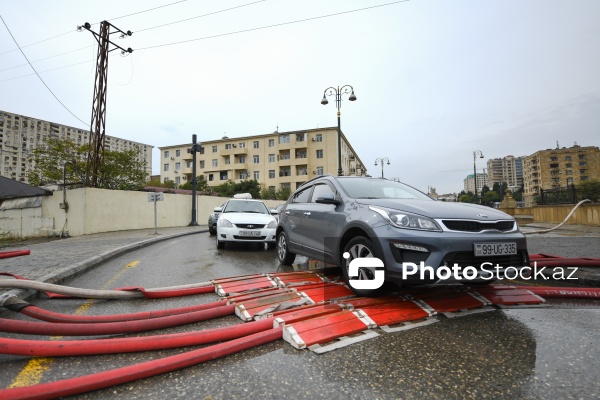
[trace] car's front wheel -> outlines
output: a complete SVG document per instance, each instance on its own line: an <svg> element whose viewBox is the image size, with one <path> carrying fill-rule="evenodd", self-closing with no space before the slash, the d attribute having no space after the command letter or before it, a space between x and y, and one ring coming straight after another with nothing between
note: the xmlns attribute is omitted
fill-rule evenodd
<svg viewBox="0 0 600 400"><path fill-rule="evenodd" d="M277 249L278 259L281 265L291 265L295 259L295 254L290 252L288 246L288 241L287 236L283 230L277 235Z"/></svg>
<svg viewBox="0 0 600 400"><path fill-rule="evenodd" d="M218 235L217 236L216 241L216 245L217 249L223 249L225 245L225 242L219 240Z"/></svg>
<svg viewBox="0 0 600 400"><path fill-rule="evenodd" d="M360 236L359 236L352 239L345 245L343 254L348 253L349 258L341 257L342 270L345 280L349 283L349 266L351 261L357 258L367 258L376 257L382 259L377 254L375 249L370 239ZM374 268L360 267L358 271L358 276L353 278L353 280L372 280L375 276ZM383 286L376 289L356 289L350 286L353 292L357 294L358 296L371 297L381 294L383 290Z"/></svg>
<svg viewBox="0 0 600 400"><path fill-rule="evenodd" d="M209 234L211 235L215 235L216 233L216 228L210 225L209 226Z"/></svg>

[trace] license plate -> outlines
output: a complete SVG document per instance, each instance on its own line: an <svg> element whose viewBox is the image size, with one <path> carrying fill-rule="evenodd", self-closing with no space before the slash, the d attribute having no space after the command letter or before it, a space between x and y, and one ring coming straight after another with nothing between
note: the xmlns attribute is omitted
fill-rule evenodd
<svg viewBox="0 0 600 400"><path fill-rule="evenodd" d="M240 230L239 233L240 236L260 236L261 231L256 231Z"/></svg>
<svg viewBox="0 0 600 400"><path fill-rule="evenodd" d="M474 252L476 257L490 256L505 255L512 255L517 254L517 246L515 242L504 242L500 243L474 243Z"/></svg>

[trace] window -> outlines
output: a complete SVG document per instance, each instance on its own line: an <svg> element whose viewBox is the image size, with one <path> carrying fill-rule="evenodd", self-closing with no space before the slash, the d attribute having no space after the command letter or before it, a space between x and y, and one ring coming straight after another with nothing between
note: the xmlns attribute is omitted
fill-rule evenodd
<svg viewBox="0 0 600 400"><path fill-rule="evenodd" d="M246 178L247 180L247 172L245 171L239 173L239 179L245 180Z"/></svg>
<svg viewBox="0 0 600 400"><path fill-rule="evenodd" d="M257 164L260 162L259 159L259 155L254 155L253 157L253 161L256 165Z"/></svg>
<svg viewBox="0 0 600 400"><path fill-rule="evenodd" d="M259 147L259 141L254 141L253 144L253 148L258 149Z"/></svg>
<svg viewBox="0 0 600 400"><path fill-rule="evenodd" d="M573 173L573 171L571 170L567 170L566 173L566 175L572 175Z"/></svg>
<svg viewBox="0 0 600 400"><path fill-rule="evenodd" d="M588 181L589 177L587 176L581 176L580 179L582 181Z"/></svg>
<svg viewBox="0 0 600 400"><path fill-rule="evenodd" d="M566 168L572 168L572 163L566 163Z"/></svg>
<svg viewBox="0 0 600 400"><path fill-rule="evenodd" d="M296 134L296 142L304 142L305 140L305 134L303 133L299 134Z"/></svg>
<svg viewBox="0 0 600 400"><path fill-rule="evenodd" d="M218 167L218 161L217 159L213 159L212 162L212 166L214 167Z"/></svg>
<svg viewBox="0 0 600 400"><path fill-rule="evenodd" d="M319 174L319 176L324 174L323 171L323 167L321 166L319 167L317 167L316 172L318 176Z"/></svg>
<svg viewBox="0 0 600 400"><path fill-rule="evenodd" d="M239 156L239 163L246 163L246 156Z"/></svg>
<svg viewBox="0 0 600 400"><path fill-rule="evenodd" d="M280 156L280 160L289 160L291 158L289 150L288 152L284 153Z"/></svg>
<svg viewBox="0 0 600 400"><path fill-rule="evenodd" d="M579 160L583 160L586 159L586 155L584 154L582 154L578 156Z"/></svg>
<svg viewBox="0 0 600 400"><path fill-rule="evenodd" d="M181 150L176 150L175 155L176 157L180 157L181 153Z"/></svg>
<svg viewBox="0 0 600 400"><path fill-rule="evenodd" d="M326 184L319 184L314 186L314 190L312 196L312 202L316 202L317 197L327 194L335 196L335 194L333 190Z"/></svg>
<svg viewBox="0 0 600 400"><path fill-rule="evenodd" d="M223 180L227 180L227 175L228 177L227 171L221 171L220 174L220 180L223 181Z"/></svg>
<svg viewBox="0 0 600 400"><path fill-rule="evenodd" d="M164 158L168 158L169 156L169 151L167 150L168 151L164 151Z"/></svg>
<svg viewBox="0 0 600 400"><path fill-rule="evenodd" d="M269 170L269 178L271 179L275 178L275 170Z"/></svg>
<svg viewBox="0 0 600 400"><path fill-rule="evenodd" d="M214 174L209 174L208 177L208 181L214 181Z"/></svg>
<svg viewBox="0 0 600 400"><path fill-rule="evenodd" d="M239 145L240 148L245 148L246 146L245 147L245 142L240 142Z"/></svg>
<svg viewBox="0 0 600 400"><path fill-rule="evenodd" d="M585 169L580 169L579 172L581 174L585 174L587 170Z"/></svg>
<svg viewBox="0 0 600 400"><path fill-rule="evenodd" d="M192 168L193 165L191 161L187 161L186 163L186 167L188 168Z"/></svg>
<svg viewBox="0 0 600 400"><path fill-rule="evenodd" d="M164 164L163 169L164 172L168 172L169 170L169 164L167 163L168 164Z"/></svg>
<svg viewBox="0 0 600 400"><path fill-rule="evenodd" d="M322 142L322 134L317 134L316 137L316 142Z"/></svg>
<svg viewBox="0 0 600 400"><path fill-rule="evenodd" d="M269 147L274 147L275 143L275 140L273 139L269 139L268 144Z"/></svg>
<svg viewBox="0 0 600 400"><path fill-rule="evenodd" d="M275 154L269 154L269 163L271 163L275 162Z"/></svg>
<svg viewBox="0 0 600 400"><path fill-rule="evenodd" d="M217 145L213 145L212 148L212 152L215 153L218 151L218 147Z"/></svg>
<svg viewBox="0 0 600 400"><path fill-rule="evenodd" d="M175 171L179 171L181 168L180 162L176 162L175 165Z"/></svg>
<svg viewBox="0 0 600 400"><path fill-rule="evenodd" d="M279 144L286 143L290 143L290 139L289 135L280 135L279 138Z"/></svg>
<svg viewBox="0 0 600 400"><path fill-rule="evenodd" d="M305 203L309 202L310 195L312 190L312 186L299 192L295 194L292 200L293 203Z"/></svg>
<svg viewBox="0 0 600 400"><path fill-rule="evenodd" d="M559 164L557 163L552 163L554 164L550 164L549 167L552 168L558 168L559 166Z"/></svg>
<svg viewBox="0 0 600 400"><path fill-rule="evenodd" d="M254 171L253 176L254 180L259 180L259 171Z"/></svg>
<svg viewBox="0 0 600 400"><path fill-rule="evenodd" d="M587 162L585 161L581 161L583 162L579 162L579 166L586 166L587 164Z"/></svg>
<svg viewBox="0 0 600 400"><path fill-rule="evenodd" d="M202 160L200 162L200 168L203 169L205 168L205 162L206 161Z"/></svg>
<svg viewBox="0 0 600 400"><path fill-rule="evenodd" d="M567 178L567 184L573 184L573 179L574 178L571 177Z"/></svg>
<svg viewBox="0 0 600 400"><path fill-rule="evenodd" d="M550 156L550 161L558 161L558 157L554 156L552 156L551 158Z"/></svg>
<svg viewBox="0 0 600 400"><path fill-rule="evenodd" d="M180 184L181 183L181 179L178 175L175 179L176 184Z"/></svg>
<svg viewBox="0 0 600 400"><path fill-rule="evenodd" d="M232 148L232 144L226 144L225 147L225 149L231 149Z"/></svg>
<svg viewBox="0 0 600 400"><path fill-rule="evenodd" d="M316 150L316 158L323 158L323 150Z"/></svg>
<svg viewBox="0 0 600 400"><path fill-rule="evenodd" d="M225 158L225 164L228 165L230 164L230 157L228 156L226 157Z"/></svg>
<svg viewBox="0 0 600 400"><path fill-rule="evenodd" d="M568 155L570 156L565 156L565 160L567 161L571 161L572 160L572 156Z"/></svg>

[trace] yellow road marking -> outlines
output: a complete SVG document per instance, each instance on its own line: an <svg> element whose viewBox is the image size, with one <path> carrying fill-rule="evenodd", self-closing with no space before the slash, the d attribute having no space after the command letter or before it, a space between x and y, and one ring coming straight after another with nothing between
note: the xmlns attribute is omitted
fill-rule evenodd
<svg viewBox="0 0 600 400"><path fill-rule="evenodd" d="M27 364L12 381L8 388L13 388L31 386L40 383L44 373L49 370L54 360L53 358L45 357L36 357L29 360ZM108 289L117 279L121 277L126 270L137 266L141 262L136 260L129 263L123 267L123 269L113 276L101 289ZM95 301L95 299L89 299L84 303L75 311L76 316L85 314ZM55 336L50 338L53 340L58 340L62 339L62 336Z"/></svg>

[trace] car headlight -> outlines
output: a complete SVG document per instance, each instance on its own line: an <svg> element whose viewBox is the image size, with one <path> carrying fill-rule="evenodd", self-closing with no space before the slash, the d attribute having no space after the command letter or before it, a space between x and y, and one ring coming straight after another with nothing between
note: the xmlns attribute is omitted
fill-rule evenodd
<svg viewBox="0 0 600 400"><path fill-rule="evenodd" d="M399 228L434 231L442 231L438 224L432 219L422 216L402 211L377 207L373 206L369 206L369 209L379 214L392 225Z"/></svg>
<svg viewBox="0 0 600 400"><path fill-rule="evenodd" d="M273 229L277 227L277 222L274 220L270 222L267 226L268 229Z"/></svg>
<svg viewBox="0 0 600 400"><path fill-rule="evenodd" d="M233 225L229 220L225 219L220 219L218 223L220 227L228 228L232 228L233 226Z"/></svg>

